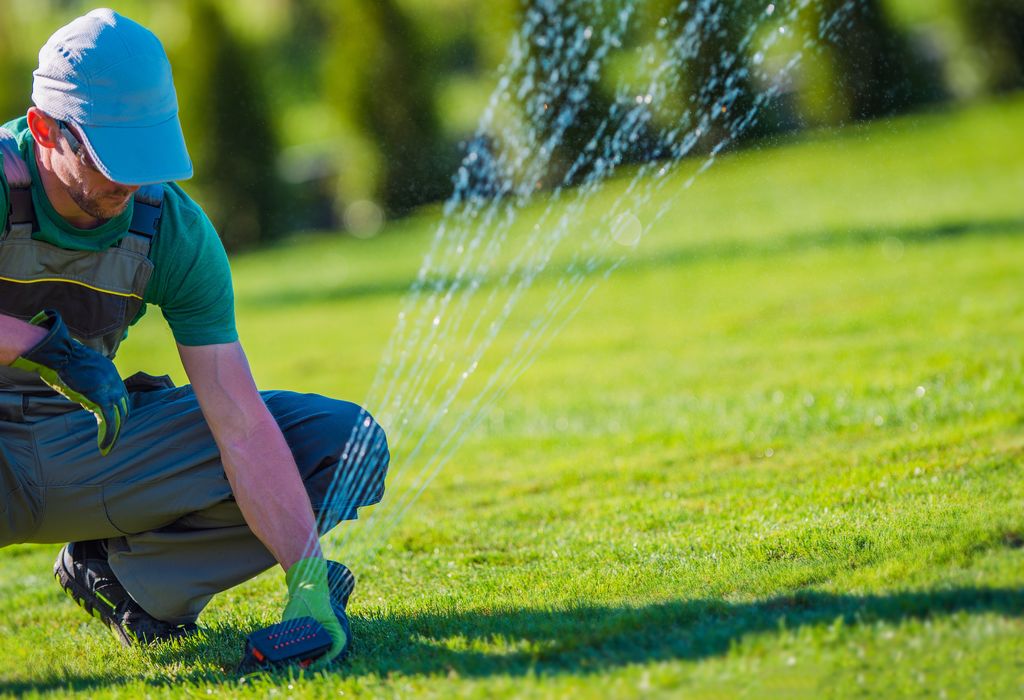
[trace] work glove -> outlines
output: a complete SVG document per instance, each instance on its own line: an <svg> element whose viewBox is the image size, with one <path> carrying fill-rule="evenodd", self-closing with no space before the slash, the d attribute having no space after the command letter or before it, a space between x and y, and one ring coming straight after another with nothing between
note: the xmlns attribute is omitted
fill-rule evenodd
<svg viewBox="0 0 1024 700"><path fill-rule="evenodd" d="M35 346L13 361L10 366L38 374L44 382L66 398L77 403L95 415L98 425L97 444L102 455L107 455L114 445L129 411L128 393L113 363L101 354L73 339L59 313L50 309L40 312L29 323L48 329L47 335Z"/></svg>
<svg viewBox="0 0 1024 700"><path fill-rule="evenodd" d="M349 639L331 605L327 573L327 561L321 557L310 557L299 561L287 569L286 576L289 598L282 616L282 622L304 617L311 617L319 623L331 637L333 644L329 651L314 663L311 669L322 669L347 650Z"/></svg>

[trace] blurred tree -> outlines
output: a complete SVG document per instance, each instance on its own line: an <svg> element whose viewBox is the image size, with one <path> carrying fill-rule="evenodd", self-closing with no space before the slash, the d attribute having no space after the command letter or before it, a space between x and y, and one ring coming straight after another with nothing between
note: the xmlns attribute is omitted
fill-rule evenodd
<svg viewBox="0 0 1024 700"><path fill-rule="evenodd" d="M363 174L373 181L373 193L391 215L402 215L418 205L444 198L451 189L450 176L454 169L454 150L443 137L434 102L439 75L417 29L394 0L344 0L333 5L330 50L324 70L324 92L343 120L368 137L363 146L370 144L375 151L375 172Z"/></svg>
<svg viewBox="0 0 1024 700"><path fill-rule="evenodd" d="M506 55L510 39L519 27L521 0L491 0L491 2L476 4L473 25L467 28L476 44L476 54L479 69L492 70L501 64Z"/></svg>
<svg viewBox="0 0 1024 700"><path fill-rule="evenodd" d="M312 98L321 91L323 54L330 35L330 0L285 0L288 22L282 26L266 48L267 59L264 69L274 87L273 98L283 103Z"/></svg>
<svg viewBox="0 0 1024 700"><path fill-rule="evenodd" d="M647 99L652 67L670 59L677 73L672 92L658 96L650 118L657 128L700 129L700 138L690 153L706 153L724 143L742 143L777 131L782 123L773 105L755 112L755 91L749 67L755 13L763 13L763 6L750 0L710 0L700 3L654 0L634 8L634 15L619 47L615 46L602 69L604 78L591 88L584 104L578 106L555 152L552 176L559 179L566 163L571 163L596 133L605 133L604 141L624 127L629 136L616 147L623 163L644 162L667 155L650 121L634 127L628 114L637 99ZM562 65L562 88L555 91L550 110L534 115L542 128L549 130L572 101L572 80L590 60L604 28L614 26L621 18L622 2L588 7L586 3L576 6L580 21L542 20L541 26L563 26L563 36L554 42L540 33L530 36L534 70L531 83L542 84L567 47L578 43L582 25L592 25L590 44L578 65ZM665 34L664 40L676 53L662 56L652 63L644 59L643 48L650 45L658 32ZM529 12L566 14L566 7L542 0L529 3ZM600 161L591 157L590 166L574 170L578 180Z"/></svg>
<svg viewBox="0 0 1024 700"><path fill-rule="evenodd" d="M16 43L16 28L7 22L0 22L0 82L4 87L0 92L0 124L24 114L31 101L32 73L35 64L30 62L25 51L20 51ZM10 0L0 0L0 16L10 17Z"/></svg>
<svg viewBox="0 0 1024 700"><path fill-rule="evenodd" d="M665 63L667 45L645 54L662 17L670 17L675 32L700 15L672 90L654 98L649 126L690 128L706 117L697 151L713 148L751 111L754 95L770 86L782 90L781 99L763 109L745 138L755 138L795 124L789 106L798 99L807 124L866 119L912 109L944 96L940 72L908 22L956 18L972 32L994 91L1024 86L1024 0L853 0L814 0L808 7L805 30L779 40L762 0L488 0L251 0L246 5L227 0L119 0L118 9L153 27L172 51L186 137L196 163L196 179L187 184L207 207L231 249L256 244L287 228L337 226L342 211L359 199L374 199L395 216L448 195L459 154L453 141L469 137L483 111L512 38L531 9L543 17L525 36L528 64L512 79L517 93L527 71L533 88L497 105L495 124L482 139L496 150L515 141L526 163L550 134L559 134L544 183L560 183L578 154L601 129L614 132L636 98L649 90L650 70ZM19 115L28 103L36 50L52 29L90 7L84 0L55 0L34 4L0 0L0 74L8 88L0 92L4 117ZM820 52L783 83L772 83L772 69L818 33L810 25L849 3L859 11ZM600 77L581 90L571 90L609 26L625 8L634 14L628 31L600 62ZM663 145L654 140L655 130L641 124L635 139L616 145L625 162L657 158ZM572 66L566 62L566 48L589 26L588 41ZM279 217L281 201L304 213ZM753 59L770 32L775 47ZM279 159L276 125L287 148ZM576 14L575 24L560 20L559 15ZM552 79L553 64L564 69ZM588 172L577 167L576 182Z"/></svg>
<svg viewBox="0 0 1024 700"><path fill-rule="evenodd" d="M697 113L702 113L710 119L710 127L699 143L701 150L707 151L728 139L741 143L757 139L778 131L785 122L777 113L778 103L770 104L755 113L755 99L758 89L751 78L750 61L752 49L747 38L751 28L760 22L758 15L764 14L764 4L747 0L713 0L709 3L678 3L676 18L680 27L695 26L699 35L696 55L684 67L685 97ZM741 133L737 126L750 115L756 116Z"/></svg>
<svg viewBox="0 0 1024 700"><path fill-rule="evenodd" d="M859 0L851 5L848 0L820 0L820 17L828 17L848 5L852 10L849 20L830 46L835 74L834 79L837 98L844 102L850 119L866 120L900 113L947 98L940 67L929 62L904 31L894 26L887 16L881 0Z"/></svg>
<svg viewBox="0 0 1024 700"><path fill-rule="evenodd" d="M258 67L249 49L241 44L225 23L217 5L211 0L188 0L185 7L192 33L173 58L181 107L181 118L189 150L195 165L195 178L187 186L194 189L217 227L227 249L236 250L268 241L280 232L279 205L282 199L276 169L277 145L269 106L256 72Z"/></svg>
<svg viewBox="0 0 1024 700"><path fill-rule="evenodd" d="M1024 87L1024 0L964 0L960 10L976 43L977 50L985 56L990 89L999 92L1017 89Z"/></svg>
<svg viewBox="0 0 1024 700"><path fill-rule="evenodd" d="M526 33L528 56L514 84L529 86L528 90L520 88L517 94L522 129L534 136L526 142L536 148L543 142L552 145L549 168L542 185L549 186L563 183L573 163L609 117L615 97L607 85L597 79L586 81L583 77L601 42L601 29L613 21L609 9L597 4L589 8L578 2L564 4L547 0L531 0L522 4L517 28L529 21L531 30ZM576 168L574 180L578 182L592 169L595 158L590 157L588 167ZM525 154L530 159L537 154ZM492 134L499 139L505 135Z"/></svg>

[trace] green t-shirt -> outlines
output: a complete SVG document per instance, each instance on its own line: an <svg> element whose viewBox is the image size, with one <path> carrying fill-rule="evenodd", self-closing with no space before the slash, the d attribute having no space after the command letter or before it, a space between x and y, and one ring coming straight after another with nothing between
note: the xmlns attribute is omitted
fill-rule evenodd
<svg viewBox="0 0 1024 700"><path fill-rule="evenodd" d="M174 183L165 183L159 232L154 238L150 254L154 269L144 294L144 304L132 325L145 313L147 303L161 308L177 342L189 346L235 342L238 338L235 325L233 292L228 261L222 244L210 220L198 205ZM132 217L133 203L121 214L95 229L83 230L72 226L53 209L41 184L34 156L35 145L27 126L27 118L23 117L2 126L15 134L22 155L32 174L32 194L40 229L33 237L64 249L100 251L115 245L125 236ZM8 186L0 166L0 214L6 218L8 210Z"/></svg>

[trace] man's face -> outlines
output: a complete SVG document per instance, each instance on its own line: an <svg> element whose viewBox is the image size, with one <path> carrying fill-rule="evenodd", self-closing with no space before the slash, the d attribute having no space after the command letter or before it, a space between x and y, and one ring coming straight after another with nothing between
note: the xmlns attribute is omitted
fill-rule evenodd
<svg viewBox="0 0 1024 700"><path fill-rule="evenodd" d="M80 209L90 216L105 220L113 218L124 211L132 197L139 187L117 183L106 178L98 169L81 142L79 135L72 132L74 138L78 141L77 150L66 137L62 155L55 164L54 170L65 187L68 194ZM72 125L67 129L75 129Z"/></svg>

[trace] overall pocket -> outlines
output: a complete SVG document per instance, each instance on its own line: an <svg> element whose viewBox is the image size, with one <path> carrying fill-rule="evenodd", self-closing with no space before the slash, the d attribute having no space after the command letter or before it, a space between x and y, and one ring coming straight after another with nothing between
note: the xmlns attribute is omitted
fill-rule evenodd
<svg viewBox="0 0 1024 700"><path fill-rule="evenodd" d="M58 543L79 540L99 539L121 535L110 523L103 508L102 489L99 485L65 485L47 486L42 489L44 506L41 521L31 541L39 543Z"/></svg>
<svg viewBox="0 0 1024 700"><path fill-rule="evenodd" d="M189 514L204 510L231 497L230 487L225 479L187 477L150 481L110 484L103 486L103 500L109 522L123 535L131 535L154 530L170 525Z"/></svg>
<svg viewBox="0 0 1024 700"><path fill-rule="evenodd" d="M38 528L41 505L41 498L36 487L24 486L7 492L0 503L0 547L32 541ZM8 483L4 482L0 487L6 491Z"/></svg>
<svg viewBox="0 0 1024 700"><path fill-rule="evenodd" d="M38 527L42 506L40 490L36 484L36 458L30 441L25 438L22 426L0 421L0 547L28 541Z"/></svg>

